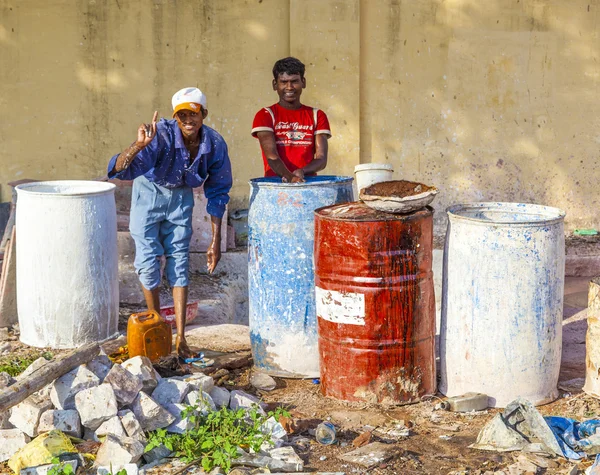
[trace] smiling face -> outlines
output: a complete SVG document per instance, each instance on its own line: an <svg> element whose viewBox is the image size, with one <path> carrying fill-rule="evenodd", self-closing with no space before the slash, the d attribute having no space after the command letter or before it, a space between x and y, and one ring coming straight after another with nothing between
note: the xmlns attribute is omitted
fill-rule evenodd
<svg viewBox="0 0 600 475"><path fill-rule="evenodd" d="M297 74L280 73L277 80L273 80L273 89L279 94L279 105L289 109L296 109L301 107L300 98L302 91L306 86L306 79Z"/></svg>
<svg viewBox="0 0 600 475"><path fill-rule="evenodd" d="M203 109L199 113L186 109L182 109L175 114L175 118L184 138L188 140L192 140L196 139L203 124L203 121L207 114L207 110Z"/></svg>

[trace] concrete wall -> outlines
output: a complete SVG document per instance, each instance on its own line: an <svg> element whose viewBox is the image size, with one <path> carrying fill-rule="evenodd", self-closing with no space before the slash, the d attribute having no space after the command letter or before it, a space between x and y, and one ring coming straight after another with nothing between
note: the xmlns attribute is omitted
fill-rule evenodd
<svg viewBox="0 0 600 475"><path fill-rule="evenodd" d="M329 173L350 174L355 164L372 161L393 163L398 177L434 183L441 191L436 200L438 230L445 206L459 201L500 200L533 202L565 208L568 228L598 226L596 178L600 122L598 89L600 74L600 0L285 0L65 0L51 3L38 0L0 0L0 110L0 181L2 201L11 198L6 182L24 177L40 179L91 178L102 175L108 158L134 140L136 127L156 110L169 117L171 93L182 87L196 84L208 94L209 123L226 138L234 165L233 208L247 205L248 178L261 175L262 167L257 141L249 135L253 115L260 107L277 101L270 86L272 62L288 54L297 55L308 65L304 102L327 110L332 126Z"/></svg>

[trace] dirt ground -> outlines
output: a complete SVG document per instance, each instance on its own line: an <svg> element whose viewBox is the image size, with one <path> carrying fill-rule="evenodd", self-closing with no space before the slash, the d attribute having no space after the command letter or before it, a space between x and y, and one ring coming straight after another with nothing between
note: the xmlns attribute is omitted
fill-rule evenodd
<svg viewBox="0 0 600 475"><path fill-rule="evenodd" d="M249 350L238 343L228 351L225 335L223 339L203 337L194 343L198 350L204 350L224 368L215 379L215 383L230 390L239 389L255 394L272 407L282 405L291 412L297 431L288 438L305 462L305 472L342 472L348 474L479 474L502 470L514 463L521 452L505 453L485 452L469 448L484 425L500 410L492 409L475 413L455 413L434 409L441 395L428 396L422 403L403 406L385 407L359 403L349 403L325 397L320 393L320 386L311 380L296 380L276 378L277 387L271 392L258 391L251 386L252 364ZM565 291L565 310L563 358L560 381L583 377L585 373L585 336L586 324L584 310L587 303L587 279L568 280ZM571 417L578 420L600 418L600 401L575 389L561 390L559 400L539 408L541 414ZM375 429L370 442L385 442L391 451L389 459L370 468L340 460L338 456L354 450L352 443L358 435ZM558 458L547 458L538 472L550 474L582 473L593 461L585 460L577 464ZM314 427L323 420L329 420L336 425L338 442L329 446L319 445L314 439ZM19 342L15 335L10 336L11 352L0 357L0 363L8 358L35 356L45 350L29 348ZM394 427L409 427L409 435L391 438L384 435L385 430ZM120 329L125 330L126 320L130 313L142 308L122 305ZM167 475L176 471L162 467L157 473ZM11 473L6 466L0 465L0 473ZM229 333L229 325L222 325L222 332ZM197 468L186 473L202 473ZM166 300L168 289L162 289ZM215 370L210 368L204 371L210 373ZM51 351L55 355L61 352Z"/></svg>

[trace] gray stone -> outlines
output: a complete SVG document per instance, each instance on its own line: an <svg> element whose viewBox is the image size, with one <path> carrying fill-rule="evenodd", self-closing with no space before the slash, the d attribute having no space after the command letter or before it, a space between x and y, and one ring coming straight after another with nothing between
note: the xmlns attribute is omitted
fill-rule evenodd
<svg viewBox="0 0 600 475"><path fill-rule="evenodd" d="M93 430L95 430L105 421L117 415L118 409L115 394L112 388L109 384L102 384L98 386L80 391L75 397L75 405L80 416L82 425Z"/></svg>
<svg viewBox="0 0 600 475"><path fill-rule="evenodd" d="M112 368L113 364L106 354L101 350L100 354L95 358L91 361L86 364L87 369L88 369L92 372L99 378L100 382L103 382L106 376Z"/></svg>
<svg viewBox="0 0 600 475"><path fill-rule="evenodd" d="M235 390L230 393L230 401L229 405L230 409L235 410L240 409L238 408L248 409L256 407L261 414L266 414L261 406L260 400L254 396L247 393L239 390Z"/></svg>
<svg viewBox="0 0 600 475"><path fill-rule="evenodd" d="M75 409L75 395L81 391L98 386L101 383L98 377L83 365L81 365L56 380L51 387L50 397L55 408L62 410L71 409Z"/></svg>
<svg viewBox="0 0 600 475"><path fill-rule="evenodd" d="M265 391L271 391L276 388L276 381L270 376L264 373L254 373L250 379L250 383L254 388Z"/></svg>
<svg viewBox="0 0 600 475"><path fill-rule="evenodd" d="M163 445L155 447L149 451L144 453L143 457L146 463L152 463L162 459L169 456L172 452Z"/></svg>
<svg viewBox="0 0 600 475"><path fill-rule="evenodd" d="M9 333L9 329L6 327L2 328L0 328L0 341L4 341L8 340L10 336Z"/></svg>
<svg viewBox="0 0 600 475"><path fill-rule="evenodd" d="M11 409L0 413L0 429L10 429L15 427L8 421L11 415ZM16 380L6 372L0 372L0 390L5 388L15 383Z"/></svg>
<svg viewBox="0 0 600 475"><path fill-rule="evenodd" d="M117 415L103 422L96 430L94 435L96 441L101 437L111 434L119 438L126 437L127 435L119 417Z"/></svg>
<svg viewBox="0 0 600 475"><path fill-rule="evenodd" d="M137 440L127 437L118 438L113 435L109 434L98 450L95 463L96 466L121 466L138 462L144 452L144 444Z"/></svg>
<svg viewBox="0 0 600 475"><path fill-rule="evenodd" d="M9 421L12 425L26 434L30 437L36 437L38 434L38 426L41 414L53 407L50 401L34 394L12 408L11 414Z"/></svg>
<svg viewBox="0 0 600 475"><path fill-rule="evenodd" d="M158 382L162 379L154 369L151 362L147 357L141 356L137 356L124 362L122 366L134 375L138 376L142 379L143 391L149 394L151 394L158 384Z"/></svg>
<svg viewBox="0 0 600 475"><path fill-rule="evenodd" d="M6 372L0 372L0 389L3 389L15 383L16 379L11 376Z"/></svg>
<svg viewBox="0 0 600 475"><path fill-rule="evenodd" d="M142 427L135 415L131 410L123 410L118 412L122 424L128 436L144 443L146 443L146 437Z"/></svg>
<svg viewBox="0 0 600 475"><path fill-rule="evenodd" d="M196 407L200 413L206 414L209 412L216 410L216 406L214 402L208 393L199 391L192 391L186 396L185 402L187 405Z"/></svg>
<svg viewBox="0 0 600 475"><path fill-rule="evenodd" d="M162 379L152 393L152 397L156 402L164 407L170 404L178 404L182 402L190 390L191 388L188 383L174 379Z"/></svg>
<svg viewBox="0 0 600 475"><path fill-rule="evenodd" d="M20 473L22 475L48 475L51 469L55 468L64 467L67 465L71 465L74 474L75 473L79 464L77 460L70 460L57 464L52 464L42 465L35 467L29 467L21 470Z"/></svg>
<svg viewBox="0 0 600 475"><path fill-rule="evenodd" d="M38 427L38 432L39 434L53 430L60 430L66 434L73 437L80 438L82 434L82 428L80 418L78 412L75 410L48 410L41 415Z"/></svg>
<svg viewBox="0 0 600 475"><path fill-rule="evenodd" d="M150 431L169 426L176 419L168 411L158 404L149 396L143 392L141 392L131 405L132 410L145 432L146 431Z"/></svg>
<svg viewBox="0 0 600 475"><path fill-rule="evenodd" d="M0 462L3 462L9 459L20 449L30 442L30 438L19 429L7 429L5 430L0 430Z"/></svg>
<svg viewBox="0 0 600 475"><path fill-rule="evenodd" d="M217 386L215 386L209 393L213 401L218 408L227 407L229 406L230 398L230 393L227 389Z"/></svg>
<svg viewBox="0 0 600 475"><path fill-rule="evenodd" d="M119 364L115 364L106 376L103 382L111 385L115 393L118 403L123 406L131 404L143 387L142 380L139 375L134 375L129 371Z"/></svg>
<svg viewBox="0 0 600 475"><path fill-rule="evenodd" d="M138 475L139 473L138 464L129 464L116 466L113 464L112 466L100 467L97 468L97 475L112 475L117 473L120 471L125 470L127 475Z"/></svg>
<svg viewBox="0 0 600 475"><path fill-rule="evenodd" d="M167 432L174 433L182 434L186 432L191 429L193 425L188 418L183 419L181 414L188 406L181 404L172 404L165 407L175 418L174 422L166 428Z"/></svg>

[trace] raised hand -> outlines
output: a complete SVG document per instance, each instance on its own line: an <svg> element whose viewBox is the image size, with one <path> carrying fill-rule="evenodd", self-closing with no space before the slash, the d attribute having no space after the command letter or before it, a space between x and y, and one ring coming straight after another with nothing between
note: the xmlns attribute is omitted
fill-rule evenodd
<svg viewBox="0 0 600 475"><path fill-rule="evenodd" d="M137 138L136 144L140 147L146 147L153 139L156 134L156 125L158 117L158 111L155 111L151 124L141 124L138 129Z"/></svg>

